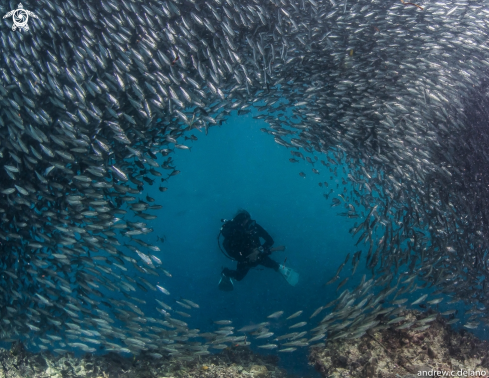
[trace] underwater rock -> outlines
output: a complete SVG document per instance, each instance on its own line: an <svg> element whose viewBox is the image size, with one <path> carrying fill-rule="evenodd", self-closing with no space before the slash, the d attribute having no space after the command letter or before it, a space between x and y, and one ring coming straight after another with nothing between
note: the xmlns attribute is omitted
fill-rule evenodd
<svg viewBox="0 0 489 378"><path fill-rule="evenodd" d="M269 372L266 366L262 365L253 365L250 370L250 373L256 378L268 378L269 376Z"/></svg>
<svg viewBox="0 0 489 378"><path fill-rule="evenodd" d="M457 331L446 324L446 320L438 314L436 319L429 323L430 327L424 330L402 329L395 330L399 323L392 327L385 328L389 318L384 318L379 325L357 340L335 340L310 349L309 361L323 377L404 378L412 378L420 376L435 376L439 370L440 376L445 372L467 372L467 376L485 371L489 376L489 344L463 329ZM405 322L420 321L435 312L406 311L401 315L406 317Z"/></svg>

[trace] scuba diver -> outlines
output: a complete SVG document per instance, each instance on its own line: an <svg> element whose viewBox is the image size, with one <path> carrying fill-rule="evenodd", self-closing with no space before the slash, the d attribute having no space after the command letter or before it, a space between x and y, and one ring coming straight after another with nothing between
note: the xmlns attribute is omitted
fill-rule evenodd
<svg viewBox="0 0 489 378"><path fill-rule="evenodd" d="M239 281L243 279L251 268L261 265L281 273L292 286L296 285L298 281L298 277L297 273L273 260L269 257L272 252L285 250L284 246L271 248L274 243L272 238L265 229L254 221L246 210L240 210L236 216L231 220L222 220L224 223L218 236L218 243L221 250L225 256L238 262L236 270L231 270L225 267L221 274L221 278L219 284L219 289L226 291L231 291L234 287L232 279ZM219 242L220 235L224 236L223 246L226 251L223 251ZM264 244L261 244L260 238L264 240Z"/></svg>

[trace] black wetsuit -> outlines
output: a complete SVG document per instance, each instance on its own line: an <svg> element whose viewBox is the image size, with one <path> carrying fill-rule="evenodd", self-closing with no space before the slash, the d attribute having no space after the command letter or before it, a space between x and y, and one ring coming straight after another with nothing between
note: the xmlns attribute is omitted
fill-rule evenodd
<svg viewBox="0 0 489 378"><path fill-rule="evenodd" d="M251 226L247 229L241 226L237 227L236 231L231 235L224 239L223 246L228 254L237 261L237 270L231 270L226 268L222 271L225 275L238 281L243 279L251 268L261 265L279 271L279 264L269 257L269 249L274 243L273 239L264 228L252 221ZM257 248L261 246L264 248L264 252L259 254L256 260L252 262L246 258ZM264 239L265 243L261 245L260 238Z"/></svg>

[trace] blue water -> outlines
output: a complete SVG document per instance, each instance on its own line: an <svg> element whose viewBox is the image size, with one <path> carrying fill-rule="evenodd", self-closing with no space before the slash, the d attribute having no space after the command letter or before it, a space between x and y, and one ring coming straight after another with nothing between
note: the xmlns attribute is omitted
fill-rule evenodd
<svg viewBox="0 0 489 378"><path fill-rule="evenodd" d="M276 311L285 310L284 318L299 310L304 310L302 317L287 321L273 321L270 330L279 334L288 333L288 327L298 321L306 321L315 309L336 298L335 285L323 286L334 274L347 255L357 250L348 231L355 221L335 214L346 211L342 205L331 209L331 197L327 200L322 196L338 183L342 191L341 180L334 176L318 161L315 166L322 174L313 174L311 164L306 162L290 163L290 150L275 143L272 137L260 131L267 124L250 116L234 116L221 126L210 128L207 136L197 130L192 131L199 140L195 142L178 140L192 147L191 151L177 150L173 157L176 168L182 172L161 185L168 187L165 193L159 192L157 185L145 187L144 195L152 196L163 208L156 212L158 220L146 222L156 230L145 239L158 245L162 251L155 254L163 261L163 265L173 276L150 281L157 282L169 290L174 298L182 297L199 303L200 309L189 311L169 302L174 308L191 313L192 319L179 318L188 322L190 327L206 332L218 328L211 322L229 318L237 329L249 324L267 321L266 317ZM275 252L272 257L299 272L301 282L293 288L277 273L267 268L252 269L243 281L235 283L234 292L221 292L217 286L223 266L235 269L236 263L226 258L218 249L217 238L222 218L231 219L239 208L247 209L256 221L266 229L274 239L275 246L286 245L285 252ZM305 373L307 349L280 357L289 371ZM150 292L145 296L148 303L153 303L152 295L165 302L169 298L158 292ZM157 235L166 237L164 243L155 241ZM267 344L267 340L257 340L252 343L256 345ZM319 187L320 182L329 181L329 188ZM342 277L348 275L352 268L348 264ZM305 178L298 176L301 171L307 174ZM320 317L313 319L316 324Z"/></svg>

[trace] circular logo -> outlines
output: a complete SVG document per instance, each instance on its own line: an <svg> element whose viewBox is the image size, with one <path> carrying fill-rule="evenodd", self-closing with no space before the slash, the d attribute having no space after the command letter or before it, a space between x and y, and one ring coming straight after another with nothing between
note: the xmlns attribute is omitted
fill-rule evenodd
<svg viewBox="0 0 489 378"><path fill-rule="evenodd" d="M27 24L29 16L27 12L24 9L20 8L16 10L15 10L13 14L13 20L14 24L12 28L13 32L14 30L15 32L16 28L28 30L29 28Z"/></svg>

